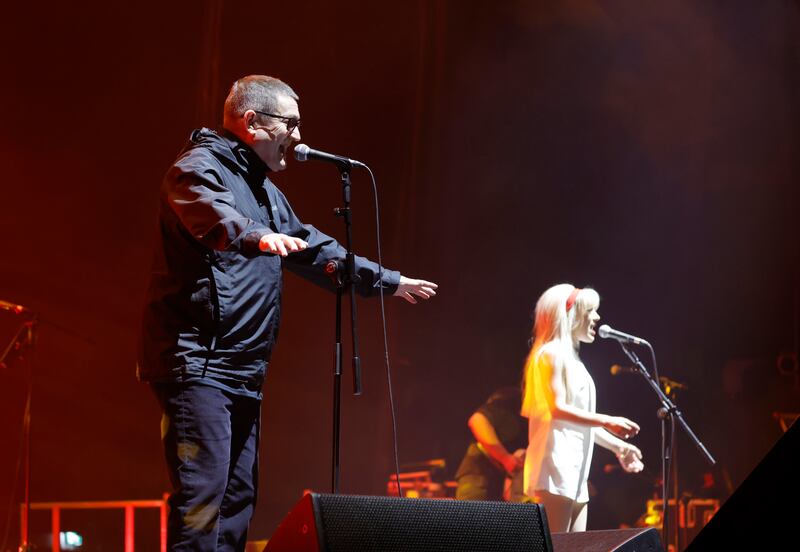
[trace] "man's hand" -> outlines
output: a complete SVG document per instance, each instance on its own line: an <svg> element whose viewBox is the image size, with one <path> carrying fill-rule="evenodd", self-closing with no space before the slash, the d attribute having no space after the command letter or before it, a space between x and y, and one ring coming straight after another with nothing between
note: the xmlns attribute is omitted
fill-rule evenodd
<svg viewBox="0 0 800 552"><path fill-rule="evenodd" d="M620 464L625 471L629 473L638 473L642 471L644 467L642 460L642 454L639 448L626 442L624 446L617 456Z"/></svg>
<svg viewBox="0 0 800 552"><path fill-rule="evenodd" d="M428 299L436 295L437 284L423 280L413 279L401 276L399 284L394 294L413 304L417 303L415 296L425 299Z"/></svg>
<svg viewBox="0 0 800 552"><path fill-rule="evenodd" d="M262 252L273 253L285 257L290 253L303 250L308 247L308 243L301 239L278 233L264 234L259 241L259 248Z"/></svg>
<svg viewBox="0 0 800 552"><path fill-rule="evenodd" d="M508 454L502 463L505 470L508 476L513 476L517 472L524 468L524 457L525 451L520 449L513 454Z"/></svg>

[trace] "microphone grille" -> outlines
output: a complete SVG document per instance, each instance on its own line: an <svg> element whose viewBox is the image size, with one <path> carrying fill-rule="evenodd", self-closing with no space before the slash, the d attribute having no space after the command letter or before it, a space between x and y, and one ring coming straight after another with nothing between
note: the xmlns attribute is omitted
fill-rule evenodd
<svg viewBox="0 0 800 552"><path fill-rule="evenodd" d="M310 149L307 145L303 144L297 144L294 149L295 155L296 160L301 161L306 161L308 157L308 153Z"/></svg>
<svg viewBox="0 0 800 552"><path fill-rule="evenodd" d="M610 326L606 324L602 324L598 329L598 333L601 338L608 338L611 330Z"/></svg>

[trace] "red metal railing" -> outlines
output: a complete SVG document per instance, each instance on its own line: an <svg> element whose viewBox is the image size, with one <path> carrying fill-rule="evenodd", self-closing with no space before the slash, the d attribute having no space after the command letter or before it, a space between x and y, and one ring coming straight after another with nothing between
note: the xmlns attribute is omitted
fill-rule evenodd
<svg viewBox="0 0 800 552"><path fill-rule="evenodd" d="M125 517L124 542L124 552L135 552L135 538L134 509L139 508L158 508L160 512L160 552L166 552L167 534L167 503L168 493L160 500L95 501L67 502L53 502L31 503L30 510L51 510L52 540L52 552L60 552L60 516L62 510L79 509L123 509ZM24 530L28 522L26 509L23 503L20 508L21 512L20 523L24 536Z"/></svg>

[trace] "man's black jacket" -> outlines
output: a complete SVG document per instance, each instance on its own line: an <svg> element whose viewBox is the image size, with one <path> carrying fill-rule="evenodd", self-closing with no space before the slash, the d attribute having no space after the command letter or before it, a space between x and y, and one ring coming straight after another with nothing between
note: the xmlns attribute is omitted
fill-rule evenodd
<svg viewBox="0 0 800 552"><path fill-rule="evenodd" d="M250 394L259 394L279 326L283 266L322 286L334 289L323 270L328 260L344 258L344 249L332 238L299 221L285 197L266 176L267 167L254 151L231 135L203 129L193 131L189 144L165 176L160 195L159 228L152 272L143 317L138 370L140 380L153 382L202 381ZM259 252L259 238L274 231L307 240L309 249L283 257ZM362 280L357 289L362 296L374 294L381 284L376 263L356 256L356 269ZM399 281L400 273L384 269L382 281L387 294L394 292Z"/></svg>

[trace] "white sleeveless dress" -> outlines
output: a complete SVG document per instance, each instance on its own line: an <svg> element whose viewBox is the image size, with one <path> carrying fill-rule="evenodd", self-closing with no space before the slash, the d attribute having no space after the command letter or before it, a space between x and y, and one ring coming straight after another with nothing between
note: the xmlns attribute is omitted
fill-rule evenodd
<svg viewBox="0 0 800 552"><path fill-rule="evenodd" d="M592 428L568 422L553 419L547 402L547 393L551 393L548 379L549 367L546 355L539 355L534 365L526 372L526 390L522 414L529 418L529 440L524 469L525 494L532 496L538 491L544 491L569 498L579 503L589 502L588 477L593 451L594 437ZM576 359L570 359L565 366L564 374L567 404L591 412L596 412L596 389L592 378L582 362Z"/></svg>

